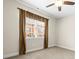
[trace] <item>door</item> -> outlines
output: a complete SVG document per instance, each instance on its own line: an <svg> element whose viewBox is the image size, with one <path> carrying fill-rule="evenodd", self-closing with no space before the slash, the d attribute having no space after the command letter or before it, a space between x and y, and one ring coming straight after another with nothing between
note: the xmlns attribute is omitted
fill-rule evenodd
<svg viewBox="0 0 79 59"><path fill-rule="evenodd" d="M27 19L26 22L26 29L25 27L26 31L26 42L27 52L33 51L37 50L45 48L44 47L44 37L45 27L45 23L44 22L33 19L29 18L25 18Z"/></svg>

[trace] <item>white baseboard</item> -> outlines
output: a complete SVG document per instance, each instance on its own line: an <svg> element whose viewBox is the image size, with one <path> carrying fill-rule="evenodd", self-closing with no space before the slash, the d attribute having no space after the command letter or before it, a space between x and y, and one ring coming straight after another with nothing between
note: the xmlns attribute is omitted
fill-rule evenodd
<svg viewBox="0 0 79 59"><path fill-rule="evenodd" d="M26 51L26 53L39 50L44 49L42 47L38 48L29 50Z"/></svg>
<svg viewBox="0 0 79 59"><path fill-rule="evenodd" d="M26 51L29 52L40 50L45 48L41 47L39 48L28 50ZM49 46L48 44L48 49L50 47L54 47L56 45L54 44L50 44Z"/></svg>
<svg viewBox="0 0 79 59"><path fill-rule="evenodd" d="M50 47L53 47L57 45L55 44L50 44L49 43L48 48Z"/></svg>
<svg viewBox="0 0 79 59"><path fill-rule="evenodd" d="M56 46L63 48L70 50L75 51L75 49L68 47L58 44Z"/></svg>
<svg viewBox="0 0 79 59"><path fill-rule="evenodd" d="M19 52L14 52L16 53L12 53L4 55L3 58L6 58L19 55Z"/></svg>

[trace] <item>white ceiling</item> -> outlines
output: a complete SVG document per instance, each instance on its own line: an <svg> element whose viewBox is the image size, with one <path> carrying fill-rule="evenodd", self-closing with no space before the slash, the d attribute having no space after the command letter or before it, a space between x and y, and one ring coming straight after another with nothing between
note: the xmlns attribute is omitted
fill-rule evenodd
<svg viewBox="0 0 79 59"><path fill-rule="evenodd" d="M56 18L61 18L67 16L74 15L75 13L75 6L73 5L64 5L62 6L62 10L63 11L59 12L56 5L52 6L48 8L46 6L50 4L55 2L57 0L20 0L23 1L27 4L27 3L33 7L39 8L39 10L43 10L44 11L50 15ZM75 1L73 0L65 0L68 1Z"/></svg>

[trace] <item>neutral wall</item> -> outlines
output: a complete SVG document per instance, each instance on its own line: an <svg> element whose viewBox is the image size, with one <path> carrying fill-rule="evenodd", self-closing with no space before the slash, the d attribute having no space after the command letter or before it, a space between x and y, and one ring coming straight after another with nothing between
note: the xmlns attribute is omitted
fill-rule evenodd
<svg viewBox="0 0 79 59"><path fill-rule="evenodd" d="M8 57L16 55L18 55L19 49L19 19L18 15L19 17L19 12L17 8L19 7L25 9L25 10L29 10L29 11L39 15L45 17L49 18L49 25L48 23L49 27L49 33L48 31L49 37L47 38L49 38L48 42L49 46L48 44L49 47L54 46L55 41L54 43L55 39L55 19L53 18L48 17L47 15L40 12L36 10L29 8L24 5L21 4L14 0L6 0L2 1L4 2L4 8L3 6L4 10L3 8L4 13L2 14L4 14L3 19L4 17L3 23L4 21L3 26L3 42L4 40L3 45L3 49L4 53L3 51L4 57ZM38 49L39 47L40 49L41 43L37 44L39 43L34 44L37 45L34 47L36 47L35 49L32 45L33 49L32 48L28 50ZM35 43L35 41L31 41L30 43ZM43 42L40 40L36 41L39 42Z"/></svg>
<svg viewBox="0 0 79 59"><path fill-rule="evenodd" d="M72 50L75 50L75 16L73 15L71 16L65 17L61 19L58 19L56 22L56 38L57 42L56 40L57 46L58 46Z"/></svg>

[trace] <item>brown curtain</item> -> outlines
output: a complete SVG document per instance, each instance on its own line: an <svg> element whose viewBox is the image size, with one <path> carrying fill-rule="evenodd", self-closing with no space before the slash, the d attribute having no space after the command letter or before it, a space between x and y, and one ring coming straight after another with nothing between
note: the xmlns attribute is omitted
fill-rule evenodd
<svg viewBox="0 0 79 59"><path fill-rule="evenodd" d="M20 12L19 17L19 54L21 55L25 54L26 50L26 45L25 41L26 43L25 38L25 11L21 9L19 9L19 14Z"/></svg>
<svg viewBox="0 0 79 59"><path fill-rule="evenodd" d="M35 14L24 10L19 8L18 7L19 11L19 14L20 12L19 17L20 17L19 20L19 54L22 55L26 53L26 47L25 34L25 24L26 26L25 21L25 17L27 17L32 18L32 19L41 21L45 22L45 27L44 40L44 48L48 48L48 19Z"/></svg>
<svg viewBox="0 0 79 59"><path fill-rule="evenodd" d="M48 48L48 20L46 18L45 23L45 29L44 40L44 48Z"/></svg>

